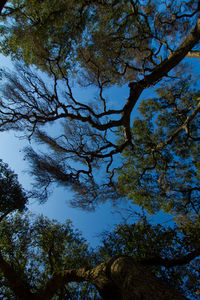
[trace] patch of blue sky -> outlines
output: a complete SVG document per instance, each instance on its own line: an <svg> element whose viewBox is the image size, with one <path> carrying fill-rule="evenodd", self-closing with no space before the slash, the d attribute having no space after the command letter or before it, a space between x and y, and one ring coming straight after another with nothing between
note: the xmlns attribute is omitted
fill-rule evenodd
<svg viewBox="0 0 200 300"><path fill-rule="evenodd" d="M80 209L71 208L69 205L69 201L74 194L68 189L54 185L52 194L51 195L45 204L41 205L35 201L30 203L29 207L32 212L46 215L47 217L56 219L59 221L64 221L69 218L73 223L75 227L82 231L85 238L94 246L98 244L98 236L102 231L111 230L113 226L123 221L127 216L127 211L130 207L129 202L121 198L118 206L113 207L112 203L108 201L99 205L94 212L83 211ZM31 183L33 180L28 174L28 165L24 158L23 148L29 145L28 141L19 137L21 133L5 132L0 134L0 158L4 160L18 175L20 183L26 188L31 188ZM114 87L111 89L105 89L104 96L108 102L109 107L113 109L121 109L129 95L129 90L128 85L120 87ZM98 89L94 88L90 89L91 88L78 87L74 85L73 89L74 95L77 99L87 103L94 101L96 96L96 101L100 101L98 98ZM162 212L156 216L151 217L151 222L167 222L170 217ZM1 55L0 57L1 65L8 69L13 68L12 63L9 58L6 58ZM47 126L48 132L54 136L60 132L59 125L50 124L52 126ZM152 89L144 91L141 98L152 96ZM133 111L133 118L139 115L137 109L138 104ZM141 212L140 208L132 205L131 209L137 212ZM49 82L45 74L44 79L51 85L50 80ZM115 162L115 164L120 162L119 156ZM37 149L37 146L31 142L33 146ZM130 222L134 221L132 218Z"/></svg>

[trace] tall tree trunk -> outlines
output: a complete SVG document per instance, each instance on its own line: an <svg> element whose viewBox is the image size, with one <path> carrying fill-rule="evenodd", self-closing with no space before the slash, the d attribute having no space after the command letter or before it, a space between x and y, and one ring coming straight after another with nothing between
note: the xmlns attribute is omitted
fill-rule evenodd
<svg viewBox="0 0 200 300"><path fill-rule="evenodd" d="M105 266L103 274L101 269L99 270L100 275L96 278L94 282L98 289L101 295L104 300L146 300L167 300L171 299L176 300L180 300L187 299L172 288L156 277L148 270L141 265L137 263L130 257L122 256L109 261ZM100 266L95 269L98 274L98 268L102 269L101 268L101 264Z"/></svg>
<svg viewBox="0 0 200 300"><path fill-rule="evenodd" d="M153 275L152 272L147 269L141 264L134 261L131 257L125 256L120 256L112 258L91 269L87 269L83 268L79 269L66 270L54 273L47 283L46 286L40 289L35 293L31 293L31 286L26 281L22 280L15 270L4 259L0 252L0 268L6 278L10 284L11 289L15 292L17 298L21 300L50 300L54 296L56 292L70 282L82 282L87 281L93 284L98 290L101 296L105 300L172 300L183 300L188 299L181 295L171 287L170 287L160 279Z"/></svg>
<svg viewBox="0 0 200 300"><path fill-rule="evenodd" d="M104 262L92 269L87 270L83 268L75 270L67 270L60 272L56 272L48 282L45 288L37 293L35 299L40 300L47 300L51 299L55 292L65 284L72 282L80 282L87 281L93 284L98 290L101 296L105 300L172 300L183 300L187 299L165 283L160 279L153 275L150 271L140 264L134 261L131 257L125 256L119 256Z"/></svg>

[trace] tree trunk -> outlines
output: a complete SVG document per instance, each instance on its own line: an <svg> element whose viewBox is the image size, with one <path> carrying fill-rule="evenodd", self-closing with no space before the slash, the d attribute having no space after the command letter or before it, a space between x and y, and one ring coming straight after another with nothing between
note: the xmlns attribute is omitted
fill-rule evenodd
<svg viewBox="0 0 200 300"><path fill-rule="evenodd" d="M80 282L87 281L93 284L98 290L103 300L179 300L183 300L187 299L165 283L160 279L153 275L152 272L145 268L143 265L136 262L130 257L126 256L118 256L102 263L96 267L88 270L83 268L75 270L67 270L54 273L52 277L47 284L43 291L39 291L35 298L38 300L50 300L58 289L70 282Z"/></svg>
<svg viewBox="0 0 200 300"><path fill-rule="evenodd" d="M57 291L70 282L82 282L87 281L93 284L98 290L101 296L105 300L183 300L187 299L165 283L152 274L152 272L145 268L143 265L136 262L130 257L126 256L120 256L112 258L91 269L87 269L83 268L79 269L66 270L54 273L45 286L40 289L35 293L32 293L29 284L22 280L11 266L5 261L0 254L0 268L9 282L12 289L20 300L51 300Z"/></svg>
<svg viewBox="0 0 200 300"><path fill-rule="evenodd" d="M171 299L176 300L182 300L187 298L181 295L176 291L170 287L161 280L156 277L148 270L141 265L137 263L130 257L125 256L121 256L115 259L112 259L103 266L103 264L96 267L93 274L95 280L91 279L91 280L98 289L101 295L104 300L161 300L167 300Z"/></svg>

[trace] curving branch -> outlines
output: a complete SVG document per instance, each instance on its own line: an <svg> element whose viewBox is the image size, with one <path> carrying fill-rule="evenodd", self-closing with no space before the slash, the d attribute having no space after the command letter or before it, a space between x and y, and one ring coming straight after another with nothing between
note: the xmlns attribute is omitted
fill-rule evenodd
<svg viewBox="0 0 200 300"><path fill-rule="evenodd" d="M147 75L140 81L136 83L132 82L129 84L130 90L130 95L127 103L125 107L124 108L124 112L125 116L131 112L137 102L139 97L143 90L153 85L154 85L170 72L172 69L182 61L184 57L186 57L189 51L191 51L194 46L199 42L200 38L200 20L199 18L196 25L191 32L181 44L177 50L172 53L174 54L169 55L167 59L166 59L161 63L153 70L151 74Z"/></svg>
<svg viewBox="0 0 200 300"><path fill-rule="evenodd" d="M189 137L190 137L189 132L189 125L199 112L200 110L200 98L197 99L199 102L196 107L193 111L189 116L188 115L185 121L184 121L182 125L177 128L165 142L159 143L157 146L156 144L156 149L160 149L167 145L172 143L176 136L183 130L185 130L188 136Z"/></svg>

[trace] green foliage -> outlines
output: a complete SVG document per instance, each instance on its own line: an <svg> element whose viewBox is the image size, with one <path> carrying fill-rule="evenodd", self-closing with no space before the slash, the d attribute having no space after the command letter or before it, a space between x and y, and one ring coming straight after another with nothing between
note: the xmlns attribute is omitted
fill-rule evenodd
<svg viewBox="0 0 200 300"><path fill-rule="evenodd" d="M23 211L28 200L26 195L22 187L19 183L16 174L8 168L8 165L4 163L1 159L0 162L0 212L2 217L7 214L17 209L20 211Z"/></svg>
<svg viewBox="0 0 200 300"><path fill-rule="evenodd" d="M32 172L45 191L44 196L51 183L56 181L71 187L80 195L80 200L75 196L77 205L83 207L93 207L103 199L113 199L118 197L115 186L117 155L124 151L124 156L129 156L131 138L134 146L134 153L121 171L123 175L119 177L119 190L123 195L127 195L136 202L153 212L162 208L168 211L181 211L193 195L194 211L199 191L197 185L193 190L191 179L199 167L197 158L194 171L189 160L180 168L177 156L186 159L186 153L183 147L178 150L169 150L176 140L180 145L184 138L181 130L171 140L170 136L192 113L188 105L186 115L180 106L176 112L169 114L171 104L164 104L162 111L163 116L156 115L159 110L154 103L159 101L146 101L141 107L141 111L144 115L144 120L135 120L132 139L130 126L131 114L143 90L157 83L182 61L187 54L198 44L200 32L197 21L199 9L197 1L168 1L163 3L156 0L117 1L113 0L102 1L78 0L62 1L10 0L3 11L1 29L1 52L24 62L11 75L7 70L2 72L2 95L0 103L1 115L0 124L1 130L21 130L40 141L41 147L49 147L51 153L39 154L28 149L27 154L32 164ZM130 93L126 101L110 101L104 92L107 87L123 84L129 82ZM76 89L78 82L85 86L92 85L97 95L91 103L85 88L79 95ZM119 126L123 131L124 138L118 146L113 133ZM44 81L33 70L32 64L43 71L47 71L49 76L44 75ZM175 173L180 179L179 185L169 186L169 182ZM100 168L107 174L99 180L96 175ZM65 132L60 133L57 126L62 119ZM50 134L48 124L56 124L54 134ZM193 141L188 137L188 147L194 145ZM172 162L173 166L168 167L168 175L164 168ZM159 132L155 132L156 126L163 127ZM149 111L149 117L145 116L144 110ZM127 167L134 161L134 168ZM196 108L192 107L196 115ZM155 197L154 204L150 204ZM185 188L185 179L188 184ZM157 124L153 125L156 119Z"/></svg>
<svg viewBox="0 0 200 300"><path fill-rule="evenodd" d="M148 61L150 41L151 30L142 14L145 9L137 2L133 4L131 1L111 1L112 4L108 5L97 5L94 9L92 22L89 26L88 31L89 35L87 36L83 47L81 47L78 53L78 59L80 59L81 65L86 70L87 74L86 79L91 83L96 83L98 79L105 85L119 83L121 84L130 80L137 78L138 72L132 66L137 66ZM146 14L146 18L151 17L154 7L154 3L144 1L148 8L145 12ZM141 13L137 12L140 8Z"/></svg>
<svg viewBox="0 0 200 300"><path fill-rule="evenodd" d="M46 282L54 272L69 269L93 266L94 261L92 251L89 250L88 245L85 240L78 231L73 229L71 222L68 220L64 225L54 220L50 220L42 216L34 217L28 214L24 215L20 214L16 214L9 217L2 222L0 226L0 243L1 253L14 268L22 279L25 279L30 285L33 293L44 287ZM78 285L74 283L65 286L59 290L53 299L83 299L88 295L89 300L91 295L97 295L95 289L88 284L83 283ZM0 280L1 284L0 291L0 297L4 299L16 299L8 282L2 273L0 273Z"/></svg>
<svg viewBox="0 0 200 300"><path fill-rule="evenodd" d="M73 43L77 43L81 34L83 33L88 14L81 1L48 1L38 1L34 0L28 1L14 1L8 1L7 8L3 17L4 24L1 25L1 45L1 51L6 55L10 55L14 58L21 59L22 57L24 61L29 64L34 64L43 70L47 70L52 62L52 68L56 68L56 61L60 60L63 70L72 69L74 52L73 51Z"/></svg>
<svg viewBox="0 0 200 300"><path fill-rule="evenodd" d="M199 126L200 92L194 89L190 78L167 80L156 90L158 96L141 102L139 109L140 117L134 120L131 136L130 122L131 113L143 90L155 84L168 74L171 69L177 65L198 42L199 32L198 26L194 27L198 17L199 7L197 1L170 1L160 2L156 0L116 1L90 1L10 0L3 11L0 32L0 51L4 54L23 61L27 66L15 75L2 72L8 82L1 100L1 130L25 128L43 144L50 147L51 153L40 155L28 148L27 155L32 162L32 173L36 175L41 187L47 188L50 183L56 181L67 186L71 186L82 198L75 198L78 205L84 207L94 207L94 200L111 198L108 192L117 195L114 184L116 168L113 159L114 155L123 153L123 164L118 177L118 191L153 214L161 209L179 217L175 228L164 228L160 225L152 226L145 220L136 224L119 226L111 233L106 234L102 246L95 257L80 234L73 230L70 221L63 225L42 217L31 219L27 216L16 215L8 217L0 224L1 250L3 256L14 268L21 278L30 283L33 292L44 286L53 272L74 268L87 267L118 254L132 255L137 261L152 261L148 266L158 276L163 278L187 295L192 295L199 287L199 259L197 255L189 264L187 260L172 267L167 266L170 260L199 250L199 219L192 214L198 215L200 207L199 201L200 191L199 183L200 175L199 150L200 130ZM14 209L23 210L27 199L18 182L16 176L2 162L0 179L1 199L0 208L3 216ZM95 290L88 284L69 284L58 291L53 299L70 299L97 298ZM123 84L129 82L130 94L126 104L122 104L120 110L107 104L107 99L104 95L104 87ZM98 88L98 111L87 101L75 97L70 80L76 74L76 81L85 86L92 84ZM37 127L63 118L67 134L53 138ZM4 275L0 274L0 297L4 299L14 299L15 297ZM107 162L106 179L108 183L99 188L97 174L101 162ZM52 77L48 87L40 78L28 69L32 64ZM123 128L123 137L117 146L113 133L117 127ZM81 170L76 166L80 163L84 166Z"/></svg>
<svg viewBox="0 0 200 300"><path fill-rule="evenodd" d="M166 57L167 48L174 49L173 37L180 38L185 36L195 21L191 18L180 17L181 11L196 12L196 1L185 1L180 5L179 1L170 1L166 6L154 0L130 1L88 1L84 0L80 1L70 0L66 1L58 0L51 1L23 0L18 1L9 0L2 15L0 51L17 59L22 59L28 64L33 64L41 69L49 72L53 70L57 73L72 73L82 68L83 74L78 77L84 85L89 83L107 85L112 85L116 83L123 83L138 78L145 71L149 72L156 63L159 55Z"/></svg>
<svg viewBox="0 0 200 300"><path fill-rule="evenodd" d="M119 173L119 189L122 194L129 197L135 203L145 208L152 213L162 209L166 212L182 214L193 213L198 213L199 209L199 194L200 190L199 183L199 162L200 158L199 153L199 136L200 131L199 122L199 110L200 92L192 87L192 82L189 76L187 79L177 79L165 81L156 91L158 96L151 99L143 100L139 106L140 116L134 121L132 130L133 138L132 137L133 148L126 149L123 154L123 166Z"/></svg>

